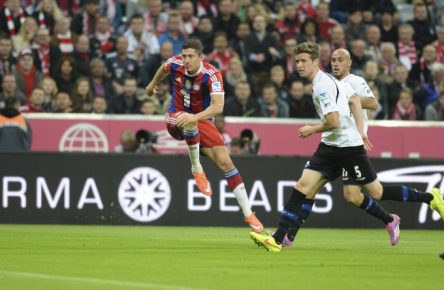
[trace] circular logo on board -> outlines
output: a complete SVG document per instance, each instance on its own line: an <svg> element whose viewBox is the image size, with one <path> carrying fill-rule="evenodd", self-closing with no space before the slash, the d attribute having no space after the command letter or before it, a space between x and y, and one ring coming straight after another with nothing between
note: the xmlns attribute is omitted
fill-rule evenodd
<svg viewBox="0 0 444 290"><path fill-rule="evenodd" d="M155 169L148 167L140 167L132 170L124 176L119 186L118 193L118 197L120 206L127 216L136 221L141 222L151 222L161 217L168 209L171 199L171 189L168 181L162 173Z"/></svg>
<svg viewBox="0 0 444 290"><path fill-rule="evenodd" d="M108 152L109 148L108 141L106 136L100 128L92 124L88 123L78 123L68 128L65 132L61 138L59 145L59 151L66 152Z"/></svg>

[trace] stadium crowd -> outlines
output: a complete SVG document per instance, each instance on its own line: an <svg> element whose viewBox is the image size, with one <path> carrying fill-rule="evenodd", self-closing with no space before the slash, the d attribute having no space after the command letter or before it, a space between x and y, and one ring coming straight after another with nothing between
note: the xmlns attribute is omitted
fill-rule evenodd
<svg viewBox="0 0 444 290"><path fill-rule="evenodd" d="M371 113L371 119L416 120L444 120L444 32L441 1L343 0L318 1L302 0L285 1L273 0L204 0L182 1L140 0L0 0L0 110L11 95L21 100L21 112L43 112L66 113L70 112L120 114L164 114L168 107L170 91L168 82L162 83L157 98L148 98L144 90L160 64L175 54L180 54L182 44L187 38L196 37L202 41L207 59L223 73L225 88L225 116L284 118L315 118L316 114L311 97L311 85L300 78L295 68L292 52L298 43L310 41L320 44L322 70L331 72L330 53L337 48L348 48L353 62L352 72L365 78L379 101L379 108ZM411 7L412 13L406 13L405 7Z"/></svg>

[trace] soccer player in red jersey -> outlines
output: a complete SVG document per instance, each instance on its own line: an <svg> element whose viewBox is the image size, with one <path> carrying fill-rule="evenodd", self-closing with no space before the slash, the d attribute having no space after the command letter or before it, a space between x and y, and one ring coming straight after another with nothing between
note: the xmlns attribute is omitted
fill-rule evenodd
<svg viewBox="0 0 444 290"><path fill-rule="evenodd" d="M251 227L254 232L260 232L264 229L262 224L251 210L243 180L233 163L226 147L223 139L213 123L212 118L223 112L224 98L223 80L220 72L210 64L203 60L202 45L198 39L189 39L183 44L181 55L177 55L170 58L160 67L146 89L148 96L154 96L157 92L157 85L168 76L173 89L171 104L166 115L166 123L169 134L177 140L186 140L190 159L192 166L192 171L197 186L202 193L208 196L212 195L211 187L200 162L200 151L217 165L220 170L224 172L229 188L233 191L245 217L245 222Z"/></svg>

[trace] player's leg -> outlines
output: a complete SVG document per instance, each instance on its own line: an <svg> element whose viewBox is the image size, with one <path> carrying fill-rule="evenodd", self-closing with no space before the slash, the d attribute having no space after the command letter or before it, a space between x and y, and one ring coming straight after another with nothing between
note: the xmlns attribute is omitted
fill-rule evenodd
<svg viewBox="0 0 444 290"><path fill-rule="evenodd" d="M222 146L218 145L213 147L203 147L202 151L208 158L212 160L221 171L224 172L225 178L227 181L229 189L233 192L241 209L245 219L245 222L251 227L252 231L259 233L263 231L263 226L261 222L257 219L256 215L252 211L249 202L247 193L243 179L238 170L235 166L228 152L227 146Z"/></svg>
<svg viewBox="0 0 444 290"><path fill-rule="evenodd" d="M376 199L381 200L388 200L404 202L416 202L425 203L429 205L431 209L439 213L442 219L444 220L444 202L442 194L438 188L434 188L426 192L420 191L414 188L408 187L404 185L383 185L377 180L369 185L364 186L365 191Z"/></svg>
<svg viewBox="0 0 444 290"><path fill-rule="evenodd" d="M183 128L176 127L176 118L181 112L177 112L175 113L166 113L166 119L167 127L169 134L173 137L178 140L185 140L187 146L188 152L192 167L192 173L196 182L197 188L204 194L210 196L212 195L212 192L210 184L206 177L201 164L200 159L200 135L199 131L198 124L194 123L187 124L187 126Z"/></svg>

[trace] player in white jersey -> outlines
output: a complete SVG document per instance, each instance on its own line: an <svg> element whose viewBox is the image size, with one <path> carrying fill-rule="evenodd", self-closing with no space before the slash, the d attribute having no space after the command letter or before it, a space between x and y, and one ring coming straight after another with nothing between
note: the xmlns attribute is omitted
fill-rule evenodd
<svg viewBox="0 0 444 290"><path fill-rule="evenodd" d="M365 150L370 150L372 146L368 140L363 125L362 109L359 99L353 92L348 85L319 70L319 48L317 44L305 42L297 46L295 53L296 66L301 77L311 81L313 85L313 100L322 123L317 125L306 125L299 129L298 136L302 138L306 138L316 133L322 133L322 139L318 148L305 168L282 212L277 230L273 235L250 233L251 238L259 245L272 252L279 252L290 229L295 234L308 217L311 211L316 194L323 188L328 181L332 181L342 175L342 169L346 170L349 176L367 192L376 192L379 188L381 197L383 188L377 179L376 173L368 158ZM438 188L431 193L424 193L400 186L383 186L387 191L388 199L396 200L400 199L413 201L415 199L430 203L433 209L439 212L444 219L444 202ZM373 204L368 204L368 210L374 210Z"/></svg>

